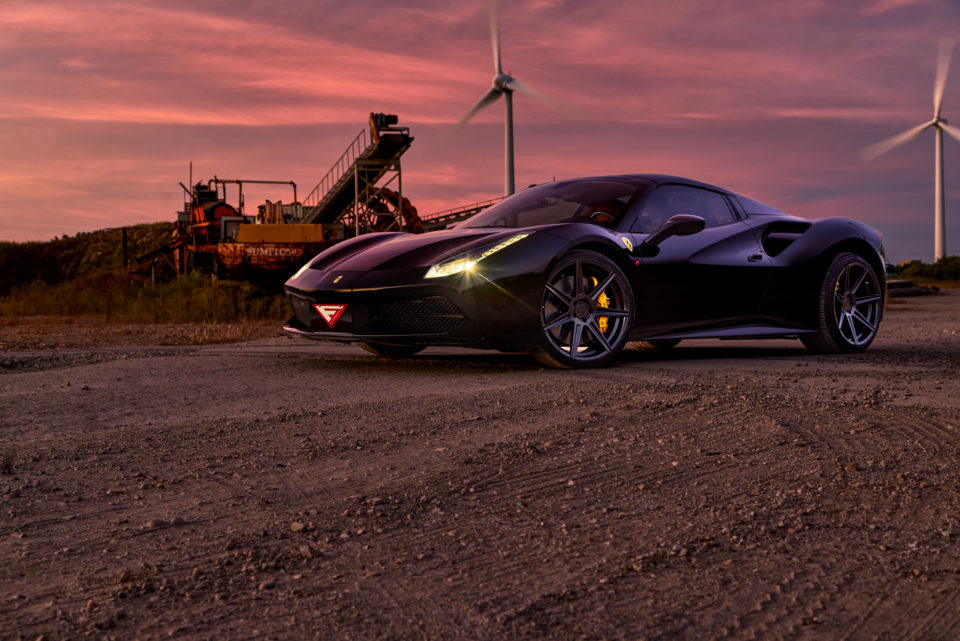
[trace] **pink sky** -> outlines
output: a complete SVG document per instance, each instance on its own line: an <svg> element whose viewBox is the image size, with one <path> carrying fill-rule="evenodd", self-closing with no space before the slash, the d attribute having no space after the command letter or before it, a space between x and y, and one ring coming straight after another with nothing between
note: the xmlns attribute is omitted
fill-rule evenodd
<svg viewBox="0 0 960 641"><path fill-rule="evenodd" d="M397 113L416 139L403 161L404 191L424 214L501 194L503 181L503 109L499 103L484 112L445 148L438 144L446 131L488 88L493 72L485 1L311 2L304 0L135 2L6 0L0 22L0 240L33 240L127 224L173 219L182 202L180 187L193 160L195 179L224 178L294 180L305 195L377 110ZM563 177L609 173L656 172L688 176L733 189L805 217L851 216L882 229L892 258L933 259L933 132L865 166L859 161L858 149L930 119L937 44L943 38L960 39L960 3L955 0L701 0L647 1L501 0L500 13L504 67L517 78L568 103L570 110L557 112L522 94L515 98L518 186ZM960 254L960 143L946 139L947 253ZM946 91L944 115L960 121L960 47ZM290 200L286 190L247 190L248 208L266 198Z"/></svg>

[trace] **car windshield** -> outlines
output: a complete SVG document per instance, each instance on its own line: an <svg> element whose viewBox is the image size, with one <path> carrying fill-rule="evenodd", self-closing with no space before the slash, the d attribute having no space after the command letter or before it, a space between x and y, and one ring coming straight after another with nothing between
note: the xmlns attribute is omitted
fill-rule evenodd
<svg viewBox="0 0 960 641"><path fill-rule="evenodd" d="M519 228L568 222L578 222L591 223L611 228L616 226L630 207L646 190L650 183L646 180L633 178L603 178L560 181L529 188L474 216L457 226L463 228L492 227Z"/></svg>

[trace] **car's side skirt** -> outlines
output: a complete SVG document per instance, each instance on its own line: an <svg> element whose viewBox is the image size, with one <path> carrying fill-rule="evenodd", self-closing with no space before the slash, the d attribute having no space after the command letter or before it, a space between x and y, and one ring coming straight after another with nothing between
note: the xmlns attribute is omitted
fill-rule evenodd
<svg viewBox="0 0 960 641"><path fill-rule="evenodd" d="M785 328L781 326L751 325L753 326L743 326L687 332L681 332L651 336L643 336L642 339L661 340L695 339L708 338L730 339L743 338L785 338L796 337L802 334L815 333L817 330L807 329Z"/></svg>

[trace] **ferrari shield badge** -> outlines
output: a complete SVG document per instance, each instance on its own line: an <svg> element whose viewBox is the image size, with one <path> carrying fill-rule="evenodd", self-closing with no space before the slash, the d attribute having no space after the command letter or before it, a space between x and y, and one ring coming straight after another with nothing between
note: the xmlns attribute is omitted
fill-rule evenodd
<svg viewBox="0 0 960 641"><path fill-rule="evenodd" d="M630 239L624 236L621 239L621 240L625 246L628 250L628 251L632 252L634 248L633 244Z"/></svg>
<svg viewBox="0 0 960 641"><path fill-rule="evenodd" d="M315 304L313 307L329 326L332 329L348 306L345 304Z"/></svg>

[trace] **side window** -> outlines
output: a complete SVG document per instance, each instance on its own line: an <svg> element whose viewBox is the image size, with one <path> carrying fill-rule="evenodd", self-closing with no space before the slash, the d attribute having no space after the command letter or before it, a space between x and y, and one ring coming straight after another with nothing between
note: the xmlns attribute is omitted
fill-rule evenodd
<svg viewBox="0 0 960 641"><path fill-rule="evenodd" d="M694 191L701 197L700 202L700 208L697 214L705 219L707 228L726 225L735 222L735 218L726 201L720 193L698 189L690 191Z"/></svg>
<svg viewBox="0 0 960 641"><path fill-rule="evenodd" d="M673 215L682 214L692 214L704 218L707 228L722 226L736 221L722 194L693 187L677 185L665 185L656 189L647 200L632 230L636 233L650 233Z"/></svg>

